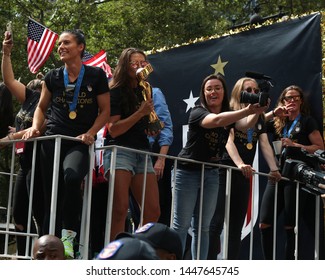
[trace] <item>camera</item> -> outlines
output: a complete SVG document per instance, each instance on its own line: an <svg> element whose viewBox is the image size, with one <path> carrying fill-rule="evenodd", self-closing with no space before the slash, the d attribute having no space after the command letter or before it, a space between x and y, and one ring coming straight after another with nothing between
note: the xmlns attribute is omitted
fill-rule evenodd
<svg viewBox="0 0 325 280"><path fill-rule="evenodd" d="M269 93L268 93L271 87L273 87L273 86L272 82L271 84L272 78L263 74L252 72L246 72L245 75L250 78L262 80L262 81L258 83L261 92L257 93L244 91L241 92L240 97L240 103L248 103L252 104L259 103L260 106L263 107L267 105L269 97Z"/></svg>
<svg viewBox="0 0 325 280"><path fill-rule="evenodd" d="M262 107L267 105L269 94L265 92L253 93L242 91L240 97L240 103L248 103L252 104L259 103L260 106Z"/></svg>
<svg viewBox="0 0 325 280"><path fill-rule="evenodd" d="M300 148L291 147L287 147L285 154L286 159L285 159L282 171L282 176L286 177L291 180L296 180L304 184L302 187L304 190L316 195L325 194L325 190L317 186L320 184L325 184L325 173L321 171L320 164L325 163L325 151L321 150L317 150L314 154L309 154L304 150Z"/></svg>

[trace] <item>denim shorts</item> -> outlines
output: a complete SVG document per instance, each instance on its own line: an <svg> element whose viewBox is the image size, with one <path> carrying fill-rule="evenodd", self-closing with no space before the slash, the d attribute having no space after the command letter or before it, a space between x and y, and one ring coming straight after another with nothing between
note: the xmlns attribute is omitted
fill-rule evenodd
<svg viewBox="0 0 325 280"><path fill-rule="evenodd" d="M144 154L131 151L119 149L117 152L115 169L118 170L124 170L132 172L133 175L138 174L143 174L144 172L146 157L146 155ZM109 171L110 167L111 156L112 150L108 149L110 150L105 150L103 158L104 160L105 176L107 179L108 175L107 172ZM149 156L147 167L147 173L155 173L153 167L151 157Z"/></svg>

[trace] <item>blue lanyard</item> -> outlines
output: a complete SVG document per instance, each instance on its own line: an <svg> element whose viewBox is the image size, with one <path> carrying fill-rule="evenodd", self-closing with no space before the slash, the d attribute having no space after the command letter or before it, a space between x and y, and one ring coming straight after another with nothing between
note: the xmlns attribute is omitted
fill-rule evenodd
<svg viewBox="0 0 325 280"><path fill-rule="evenodd" d="M253 140L253 136L254 128L249 128L247 131L247 141L248 143L252 143Z"/></svg>
<svg viewBox="0 0 325 280"><path fill-rule="evenodd" d="M294 129L297 124L297 123L300 119L301 115L300 113L295 119L291 125L288 132L288 125L285 126L283 130L283 138L289 138L293 129Z"/></svg>
<svg viewBox="0 0 325 280"><path fill-rule="evenodd" d="M84 65L82 65L76 84L74 91L73 101L70 103L68 103L70 112L75 110L77 106L78 95L80 90L82 80L84 75L85 69ZM68 73L65 67L64 68L64 81L65 89L69 83Z"/></svg>

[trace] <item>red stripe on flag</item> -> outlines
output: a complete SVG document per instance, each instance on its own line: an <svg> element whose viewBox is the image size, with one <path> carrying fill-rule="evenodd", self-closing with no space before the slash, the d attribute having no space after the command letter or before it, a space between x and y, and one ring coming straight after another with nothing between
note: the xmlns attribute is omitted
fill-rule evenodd
<svg viewBox="0 0 325 280"><path fill-rule="evenodd" d="M53 49L56 41L58 37L58 35L49 29L43 26L37 22L29 18L28 27L28 42L27 46L28 58L28 65L31 72L35 74L42 66L45 63Z"/></svg>

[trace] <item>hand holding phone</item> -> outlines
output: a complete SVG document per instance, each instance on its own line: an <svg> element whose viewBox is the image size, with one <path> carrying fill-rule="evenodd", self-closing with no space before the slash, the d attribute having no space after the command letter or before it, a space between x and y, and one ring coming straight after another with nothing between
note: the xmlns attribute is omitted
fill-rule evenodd
<svg viewBox="0 0 325 280"><path fill-rule="evenodd" d="M13 22L9 21L6 26L6 29L9 33L10 31L10 36L7 35L7 39L9 39L13 40L13 34L12 23Z"/></svg>

